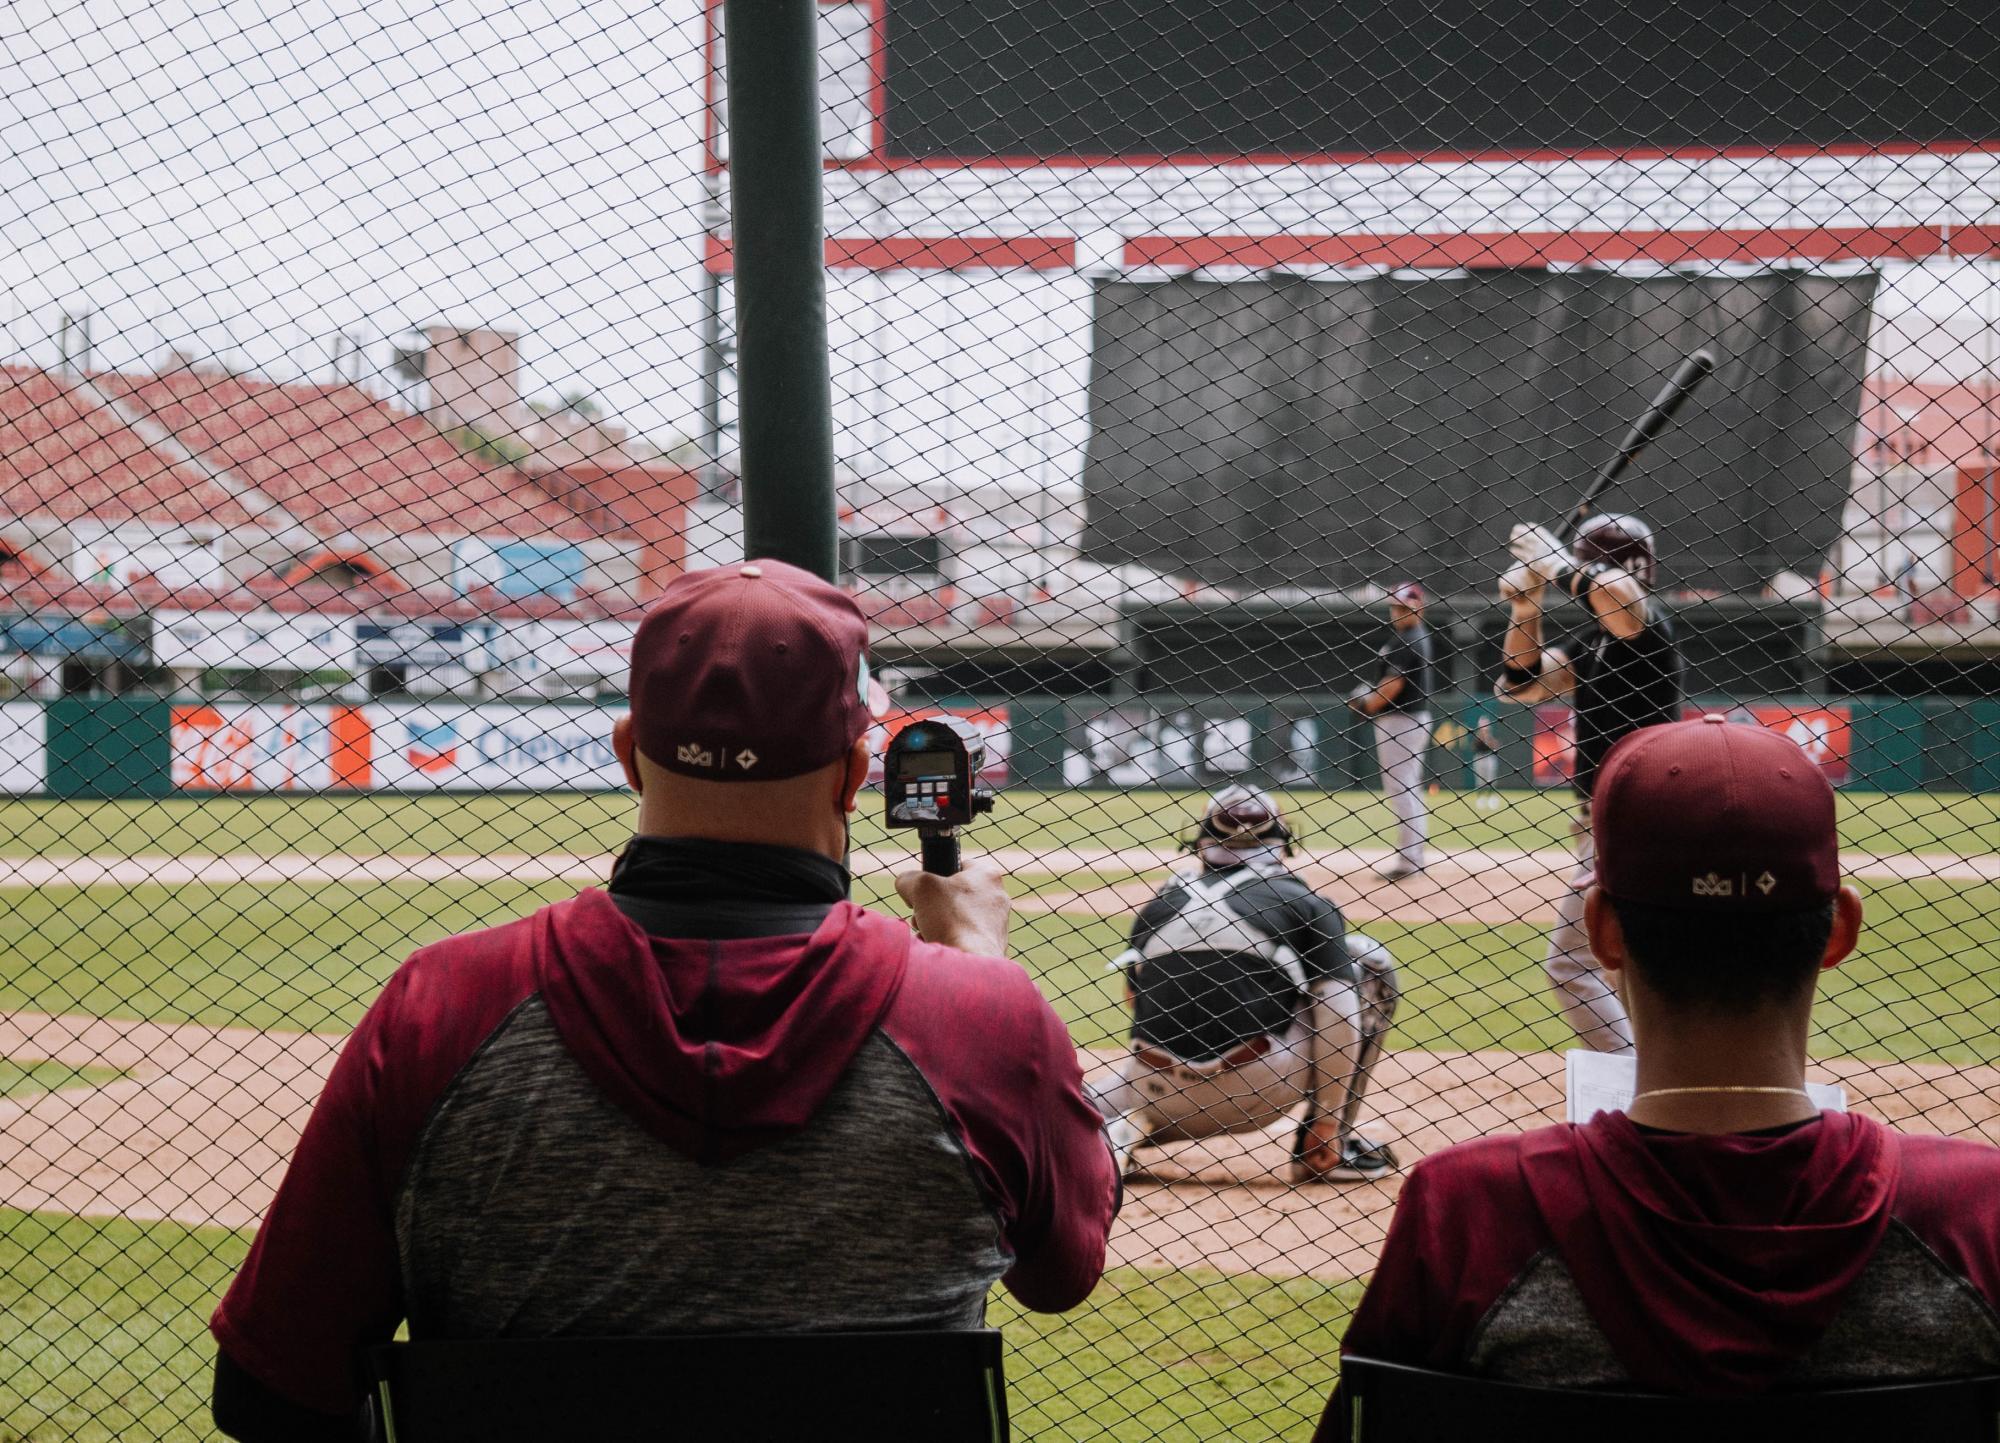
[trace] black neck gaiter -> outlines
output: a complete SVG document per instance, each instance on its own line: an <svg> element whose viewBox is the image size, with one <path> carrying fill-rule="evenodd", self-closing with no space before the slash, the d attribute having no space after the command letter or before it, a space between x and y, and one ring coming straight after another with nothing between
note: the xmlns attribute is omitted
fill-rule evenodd
<svg viewBox="0 0 2000 1443"><path fill-rule="evenodd" d="M817 853L789 847L688 838L636 836L615 864L608 890L613 902L648 935L722 940L812 933L835 904L847 897L851 880L847 869Z"/></svg>

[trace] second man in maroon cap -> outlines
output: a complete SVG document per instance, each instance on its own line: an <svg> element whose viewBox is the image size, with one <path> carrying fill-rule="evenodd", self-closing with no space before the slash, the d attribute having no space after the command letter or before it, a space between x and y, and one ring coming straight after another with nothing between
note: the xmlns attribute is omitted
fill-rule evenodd
<svg viewBox="0 0 2000 1443"><path fill-rule="evenodd" d="M1342 1348L1345 1354L1542 1386L1608 1387L1721 1396L1777 1389L1988 1374L2000 1368L2000 1220L1989 1200L2000 1191L2000 1151L1972 1141L1902 1135L1857 1114L1819 1109L1804 1087L1815 983L1857 945L1861 899L1838 880L1834 793L1817 766L1783 735L1713 717L1637 730L1611 749L1598 770L1593 799L1599 870L1584 906L1590 943L1626 1006L1636 1045L1637 1090L1628 1107L1583 1122L1457 1144L1416 1165L1405 1184L1375 1273Z"/></svg>

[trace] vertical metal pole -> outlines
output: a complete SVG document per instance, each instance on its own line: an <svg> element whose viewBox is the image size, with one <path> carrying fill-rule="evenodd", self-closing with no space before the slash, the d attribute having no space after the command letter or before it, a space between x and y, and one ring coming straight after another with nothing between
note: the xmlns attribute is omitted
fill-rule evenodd
<svg viewBox="0 0 2000 1443"><path fill-rule="evenodd" d="M770 556L834 579L838 565L824 265L823 172L819 131L817 0L724 0L730 184L739 407L738 434L746 557Z"/></svg>
<svg viewBox="0 0 2000 1443"><path fill-rule="evenodd" d="M721 278L713 269L704 271L702 330L701 405L701 491L705 499L714 496L720 490L722 437L721 414L722 351L721 332Z"/></svg>

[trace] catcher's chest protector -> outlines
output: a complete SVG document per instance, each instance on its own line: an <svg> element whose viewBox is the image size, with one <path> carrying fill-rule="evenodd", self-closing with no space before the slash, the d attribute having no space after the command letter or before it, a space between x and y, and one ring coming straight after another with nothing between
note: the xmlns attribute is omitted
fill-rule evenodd
<svg viewBox="0 0 2000 1443"><path fill-rule="evenodd" d="M1231 905L1237 888L1257 875L1247 867L1194 879L1177 879L1161 894L1176 910L1140 944L1129 974L1134 993L1134 1037L1190 1062L1210 1062L1257 1036L1281 1034L1292 1024L1307 982L1297 953Z"/></svg>

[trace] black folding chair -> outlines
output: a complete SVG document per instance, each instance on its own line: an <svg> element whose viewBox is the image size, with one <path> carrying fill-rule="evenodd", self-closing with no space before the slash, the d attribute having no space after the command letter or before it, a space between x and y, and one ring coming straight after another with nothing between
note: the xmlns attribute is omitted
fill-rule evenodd
<svg viewBox="0 0 2000 1443"><path fill-rule="evenodd" d="M638 1443L642 1440L712 1440L716 1443L808 1443L812 1440L878 1440L882 1443L1005 1443L1009 1437L999 1332L967 1331L678 1336L649 1338L415 1342L371 1349L370 1436L382 1443Z"/></svg>
<svg viewBox="0 0 2000 1443"><path fill-rule="evenodd" d="M1786 1391L1722 1401L1608 1390L1529 1387L1351 1357L1342 1360L1341 1380L1316 1438L1360 1443L1545 1443L1555 1438L1588 1443L1772 1443L1792 1437L1823 1443L1992 1443L2000 1436L2000 1376L1813 1391Z"/></svg>

